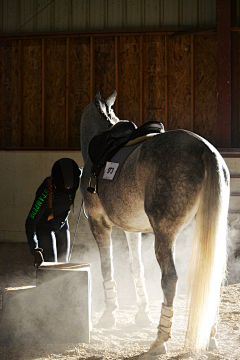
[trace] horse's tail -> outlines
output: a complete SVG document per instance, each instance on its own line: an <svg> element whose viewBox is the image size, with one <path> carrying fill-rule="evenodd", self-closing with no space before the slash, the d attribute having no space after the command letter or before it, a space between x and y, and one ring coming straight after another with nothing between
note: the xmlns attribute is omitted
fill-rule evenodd
<svg viewBox="0 0 240 360"><path fill-rule="evenodd" d="M199 207L196 216L196 222L189 270L188 289L188 306L189 312L187 333L187 337L191 348L198 352L198 351L206 349L209 343L212 328L216 320L220 298L220 289L226 270L226 265L227 255L226 251L227 221L229 201L229 186L230 180L228 168L218 152L204 151L203 159L205 166L205 177Z"/></svg>

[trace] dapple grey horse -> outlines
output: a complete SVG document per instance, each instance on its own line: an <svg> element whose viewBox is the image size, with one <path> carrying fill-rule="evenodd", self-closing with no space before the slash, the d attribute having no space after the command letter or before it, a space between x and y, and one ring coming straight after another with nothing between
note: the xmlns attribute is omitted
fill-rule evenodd
<svg viewBox="0 0 240 360"><path fill-rule="evenodd" d="M143 266L141 259L141 233L153 232L155 236L155 252L162 274L161 284L164 296L156 340L150 347L150 353L166 353L166 341L171 337L171 329L173 313L173 305L178 277L175 269L173 253L175 241L179 234L194 217L196 221L189 271L188 307L189 311L186 338L192 349L198 351L215 346L216 320L221 285L225 273L226 259L226 242L230 176L226 164L218 151L207 141L194 133L183 130L167 131L149 138L130 154L120 171L117 180L107 183L99 180L97 193L88 192L92 163L88 155L88 149L91 139L100 132L106 131L119 121L112 108L116 98L116 91L106 100L102 99L99 92L95 97L94 101L85 108L81 120L81 151L85 163L81 183L81 191L90 227L99 249L100 253L106 308L100 320L102 326L114 325L115 321L115 312L118 307L116 285L113 273L111 228L115 225L126 232L130 256L130 267L134 280L138 303L138 311L136 315L136 323L151 322L148 310L148 298L146 293Z"/></svg>

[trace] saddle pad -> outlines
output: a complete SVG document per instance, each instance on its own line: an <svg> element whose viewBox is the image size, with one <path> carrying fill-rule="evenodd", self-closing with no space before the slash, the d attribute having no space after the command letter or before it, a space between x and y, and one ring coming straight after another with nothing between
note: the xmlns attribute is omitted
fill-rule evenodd
<svg viewBox="0 0 240 360"><path fill-rule="evenodd" d="M110 160L106 162L106 164L102 169L99 175L98 182L104 181L108 182L111 181L116 181L117 178L124 163L130 154L138 147L143 143L143 141L130 146L125 146L120 149Z"/></svg>

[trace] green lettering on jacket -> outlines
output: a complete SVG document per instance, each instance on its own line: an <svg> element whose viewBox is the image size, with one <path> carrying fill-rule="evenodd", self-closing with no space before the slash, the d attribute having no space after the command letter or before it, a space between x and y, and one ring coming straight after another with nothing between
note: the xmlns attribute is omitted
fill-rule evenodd
<svg viewBox="0 0 240 360"><path fill-rule="evenodd" d="M48 194L48 190L46 188L43 193L40 196L34 205L31 212L30 211L29 217L32 219L34 219L36 214L37 214L41 206Z"/></svg>

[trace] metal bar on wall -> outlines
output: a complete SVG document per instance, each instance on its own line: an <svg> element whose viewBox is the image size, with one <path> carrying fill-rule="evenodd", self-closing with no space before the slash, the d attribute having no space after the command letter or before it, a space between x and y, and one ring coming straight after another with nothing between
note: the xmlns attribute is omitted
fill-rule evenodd
<svg viewBox="0 0 240 360"><path fill-rule="evenodd" d="M168 38L166 34L165 37L165 71L164 69L165 73L165 127L167 131L168 129Z"/></svg>
<svg viewBox="0 0 240 360"><path fill-rule="evenodd" d="M69 63L70 45L69 37L67 37L66 40L66 140L65 138L66 143L66 147L68 147L69 131L69 68L70 70Z"/></svg>
<svg viewBox="0 0 240 360"><path fill-rule="evenodd" d="M143 112L144 94L144 76L143 72L144 66L144 60L143 47L144 45L143 36L140 36L140 110L139 108L140 112L140 125L142 125L143 121Z"/></svg>
<svg viewBox="0 0 240 360"><path fill-rule="evenodd" d="M42 145L44 148L45 144L45 40L46 39L42 38L42 125L41 123L42 127Z"/></svg>
<svg viewBox="0 0 240 360"><path fill-rule="evenodd" d="M94 39L91 35L90 40L90 102L93 102L94 96L95 84L95 80L94 71L95 73L94 64L94 60L95 46Z"/></svg>
<svg viewBox="0 0 240 360"><path fill-rule="evenodd" d="M24 146L24 140L23 121L22 115L23 97L23 86L22 67L23 62L22 55L22 41L23 40L19 39L18 44L18 48L19 68L18 87L18 120L19 136L19 140L18 142L20 146Z"/></svg>
<svg viewBox="0 0 240 360"><path fill-rule="evenodd" d="M115 36L115 90L117 91L117 95L118 94L119 82L118 75L119 77L119 40L118 36ZM118 96L117 97L115 103L115 112L118 116Z"/></svg>
<svg viewBox="0 0 240 360"><path fill-rule="evenodd" d="M194 37L195 36L191 35L191 122L190 127L191 125L191 131L194 131L194 127L195 109L195 67L194 62L195 58L194 47Z"/></svg>
<svg viewBox="0 0 240 360"><path fill-rule="evenodd" d="M92 29L84 30L56 31L52 31L21 33L15 33L11 34L11 39L17 39L20 37L27 39L49 37L53 38L74 37L87 37L91 36L98 37L107 36L105 37L120 36L135 36L144 34L145 35L171 35L172 37L189 35L194 34L216 34L216 28L210 28L212 27L204 28L200 27L191 29L183 27L162 27L160 28L135 28L112 29L108 29L96 30ZM4 39L9 37L9 34L0 34L0 38ZM240 27L233 27L232 31L239 31Z"/></svg>

